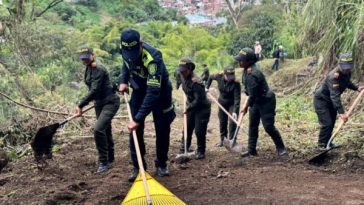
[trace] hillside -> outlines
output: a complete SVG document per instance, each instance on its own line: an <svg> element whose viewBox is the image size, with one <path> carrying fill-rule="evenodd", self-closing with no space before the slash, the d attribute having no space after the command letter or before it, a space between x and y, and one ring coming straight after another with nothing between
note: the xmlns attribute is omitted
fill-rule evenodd
<svg viewBox="0 0 364 205"><path fill-rule="evenodd" d="M126 28L133 28L139 31L143 40L161 51L171 81L175 84L174 73L181 58L187 57L196 63L196 73L201 74L203 64L207 64L211 74L221 72L226 65L236 67L237 80L241 82L242 71L233 57L244 47L253 47L257 40L262 46L262 60L258 63L277 99L275 123L287 147L288 156L278 157L271 139L260 124L257 157L244 158L215 146L219 139L218 106L212 102L212 112L208 126L206 160L193 160L185 164L176 164L175 157L179 151L183 124L182 103L182 90L173 89L173 101L178 115L172 125L168 165L171 172L171 177L159 177L154 173L155 145L155 131L151 114L146 118L145 139L147 147L146 160L149 166L147 171L159 182L189 205L220 204L364 204L364 99L360 100L349 120L340 131L334 141L342 147L330 151L327 160L319 166L310 165L307 160L318 153L317 142L320 127L313 105L313 93L323 81L327 73L337 65L339 54L343 52L353 52L354 66L351 77L354 84L364 85L364 61L360 54L364 51L364 32L363 28L364 2L354 0L262 1L257 5L251 2L229 1L232 6L215 15L227 19L226 23L218 25L207 25L191 24L185 16L173 9L160 6L157 0L120 0L116 1L102 0L0 0L0 204L121 204L132 185L126 180L132 169L129 146L128 116L124 99L112 122L116 159L111 169L103 174L95 174L97 166L97 152L94 139L95 112L91 110L82 117L72 120L60 128L55 134L52 150L53 158L41 164L35 162L30 144L39 128L62 121L73 114L78 102L88 92L84 81L85 69L78 57L79 46L87 45L93 48L96 58L105 65L113 85L118 83L123 62L120 52L120 33ZM276 72L272 70L272 51L279 46L283 47L285 58ZM358 93L347 89L340 98L344 107L347 111ZM237 140L246 148L248 137L242 129ZM213 83L209 92L218 97L217 85ZM245 116L242 127L247 133L249 121ZM196 150L196 137L192 136L192 149ZM199 8L190 7L197 15ZM247 97L242 93L241 102ZM194 0L195 5L203 5Z"/></svg>

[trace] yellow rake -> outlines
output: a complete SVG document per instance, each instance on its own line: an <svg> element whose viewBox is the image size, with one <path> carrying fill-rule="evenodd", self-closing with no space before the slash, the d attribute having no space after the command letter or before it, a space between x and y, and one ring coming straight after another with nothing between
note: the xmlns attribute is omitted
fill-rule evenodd
<svg viewBox="0 0 364 205"><path fill-rule="evenodd" d="M133 131L133 138L138 160L139 172L138 177L137 177L127 195L123 201L121 205L186 205L185 203L168 190L145 171L143 165L139 145L137 140L136 131ZM128 100L128 95L124 92L124 97L127 107L129 118L131 122L132 120L131 109Z"/></svg>

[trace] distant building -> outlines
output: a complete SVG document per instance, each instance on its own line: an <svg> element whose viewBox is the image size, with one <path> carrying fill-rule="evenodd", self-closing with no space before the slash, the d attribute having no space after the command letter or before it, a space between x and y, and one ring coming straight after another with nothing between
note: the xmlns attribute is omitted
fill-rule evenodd
<svg viewBox="0 0 364 205"><path fill-rule="evenodd" d="M226 18L221 17L203 16L205 15L195 14L188 14L184 16L189 20L190 24L195 24L207 26L214 26L219 24L223 24L226 23Z"/></svg>
<svg viewBox="0 0 364 205"><path fill-rule="evenodd" d="M189 20L190 24L195 24L209 26L226 23L226 18L215 18L216 14L228 8L227 7L225 0L159 0L159 4L164 8L169 8L176 9L180 14L185 16Z"/></svg>
<svg viewBox="0 0 364 205"><path fill-rule="evenodd" d="M160 5L164 8L171 8L175 9L179 12L184 15L187 14L194 14L196 13L210 16L214 16L221 11L226 9L227 7L225 0L159 0Z"/></svg>

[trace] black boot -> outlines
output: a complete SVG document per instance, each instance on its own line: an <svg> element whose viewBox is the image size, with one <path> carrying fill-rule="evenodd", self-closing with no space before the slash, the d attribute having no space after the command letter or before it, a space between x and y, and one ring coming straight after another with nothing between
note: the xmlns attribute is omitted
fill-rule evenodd
<svg viewBox="0 0 364 205"><path fill-rule="evenodd" d="M277 152L278 156L283 156L288 154L285 148L277 148Z"/></svg>
<svg viewBox="0 0 364 205"><path fill-rule="evenodd" d="M100 163L96 172L98 174L105 172L107 172L108 171L110 167L109 163Z"/></svg>
<svg viewBox="0 0 364 205"><path fill-rule="evenodd" d="M137 177L139 173L139 169L135 168L134 167L132 174L128 177L128 181L130 182L134 182Z"/></svg>
<svg viewBox="0 0 364 205"><path fill-rule="evenodd" d="M196 154L195 158L196 160L200 160L205 158L205 153L200 151L197 151Z"/></svg>
<svg viewBox="0 0 364 205"><path fill-rule="evenodd" d="M325 150L327 147L327 143L318 143L318 148L321 150ZM338 148L342 146L338 144L330 143L329 148Z"/></svg>
<svg viewBox="0 0 364 205"><path fill-rule="evenodd" d="M219 147L223 147L224 143L223 145L224 140L222 140L214 146Z"/></svg>
<svg viewBox="0 0 364 205"><path fill-rule="evenodd" d="M156 174L161 177L167 176L171 176L170 175L169 171L167 167L161 168L163 167L156 167Z"/></svg>
<svg viewBox="0 0 364 205"><path fill-rule="evenodd" d="M243 158L251 156L257 156L257 151L252 149L248 149L247 151L241 153L241 157Z"/></svg>

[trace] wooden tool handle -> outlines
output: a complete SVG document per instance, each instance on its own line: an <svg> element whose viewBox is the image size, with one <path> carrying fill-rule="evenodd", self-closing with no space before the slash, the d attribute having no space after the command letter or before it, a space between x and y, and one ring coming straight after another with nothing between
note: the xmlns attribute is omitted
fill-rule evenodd
<svg viewBox="0 0 364 205"><path fill-rule="evenodd" d="M133 139L137 156L137 158L139 169L143 183L147 201L148 204L152 204L152 203L146 177L141 155L138 141L136 132L135 129L132 133L133 137ZM124 97L127 108L129 119L131 123L133 120L131 112L131 109L128 100L128 95L125 91L124 93Z"/></svg>
<svg viewBox="0 0 364 205"><path fill-rule="evenodd" d="M89 107L83 110L82 109L82 114L85 113L90 110L94 108L96 106L93 105ZM68 118L67 117L67 121L69 121L77 117L77 114L76 114L72 116Z"/></svg>
<svg viewBox="0 0 364 205"><path fill-rule="evenodd" d="M244 115L242 112L239 116L238 123L234 133L233 139L231 140L235 141L239 132L239 131L241 127L241 125ZM247 105L248 101L248 98L250 97L247 97L244 103L243 108ZM243 131L245 131L244 128Z"/></svg>
<svg viewBox="0 0 364 205"><path fill-rule="evenodd" d="M63 121L58 124L63 125L69 121L79 116L76 114L73 115L67 118ZM82 113L85 113L96 106L93 105L89 107L82 111Z"/></svg>
<svg viewBox="0 0 364 205"><path fill-rule="evenodd" d="M238 124L239 123L238 125L241 125L242 120L245 114L241 113L239 116ZM246 107L248 103L249 98L248 96L245 100L243 107L244 109Z"/></svg>
<svg viewBox="0 0 364 205"><path fill-rule="evenodd" d="M186 155L188 150L187 149L187 115L186 110L187 110L186 106L187 102L187 98L184 92L183 95L183 99L184 107L183 105L184 117L184 122L183 120L184 126L183 124L184 128L183 126L184 131L183 129L184 133L183 132L184 136L184 147L185 145L184 150L185 148L184 152Z"/></svg>
<svg viewBox="0 0 364 205"><path fill-rule="evenodd" d="M214 101L225 114L227 114L228 117L235 123L239 126L239 122L235 119L234 119L230 113L215 99L217 98L214 98L211 94L207 92L208 96Z"/></svg>
<svg viewBox="0 0 364 205"><path fill-rule="evenodd" d="M349 117L357 105L364 94L364 90L362 90L356 98L349 109L347 113L347 114ZM333 140L339 131L343 126L346 123L342 120L340 120L340 122L338 126L333 133L328 143L327 142L327 147L326 147L327 149L330 148L330 145Z"/></svg>

